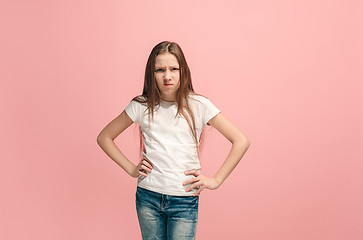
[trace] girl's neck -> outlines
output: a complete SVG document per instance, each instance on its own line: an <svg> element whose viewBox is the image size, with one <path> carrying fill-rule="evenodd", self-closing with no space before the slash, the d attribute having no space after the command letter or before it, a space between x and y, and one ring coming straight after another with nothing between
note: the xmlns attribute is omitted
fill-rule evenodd
<svg viewBox="0 0 363 240"><path fill-rule="evenodd" d="M161 100L167 102L176 102L176 101L175 97L174 99L166 99L161 97Z"/></svg>

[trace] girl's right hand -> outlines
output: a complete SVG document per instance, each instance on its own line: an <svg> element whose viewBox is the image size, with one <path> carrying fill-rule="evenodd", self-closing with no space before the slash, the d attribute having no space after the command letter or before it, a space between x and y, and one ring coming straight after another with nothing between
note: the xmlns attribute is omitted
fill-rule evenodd
<svg viewBox="0 0 363 240"><path fill-rule="evenodd" d="M146 177L148 172L151 172L152 168L152 164L150 160L145 157L143 157L135 168L131 176L135 178L138 178L140 174L141 175Z"/></svg>

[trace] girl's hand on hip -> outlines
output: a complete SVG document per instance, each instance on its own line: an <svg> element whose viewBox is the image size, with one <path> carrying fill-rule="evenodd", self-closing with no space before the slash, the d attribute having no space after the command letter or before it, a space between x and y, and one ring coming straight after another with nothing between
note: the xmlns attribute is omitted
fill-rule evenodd
<svg viewBox="0 0 363 240"><path fill-rule="evenodd" d="M198 190L192 195L194 196L198 195L200 192L206 188L210 189L211 190L218 188L220 185L215 178L209 178L203 175L195 170L190 170L185 172L185 175L194 175L195 177L184 182L183 185L192 184L192 185L187 188L186 191L187 192L194 188Z"/></svg>
<svg viewBox="0 0 363 240"><path fill-rule="evenodd" d="M152 171L152 164L150 160L145 157L143 157L135 168L131 175L132 177L137 178L141 175L147 177L147 173Z"/></svg>

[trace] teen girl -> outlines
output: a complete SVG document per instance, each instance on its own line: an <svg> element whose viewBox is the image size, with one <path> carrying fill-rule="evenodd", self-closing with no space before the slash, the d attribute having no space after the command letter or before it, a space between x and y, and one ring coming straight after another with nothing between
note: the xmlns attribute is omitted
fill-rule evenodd
<svg viewBox="0 0 363 240"><path fill-rule="evenodd" d="M224 117L218 108L207 98L194 92L192 84L190 71L183 53L179 45L174 42L165 41L156 45L152 50L147 62L144 82L143 93L131 100L122 113L110 122L98 135L97 142L107 155L128 173L131 177L138 178L136 194L136 209L143 239L195 239L198 215L199 194L205 189L217 189L230 174L248 149L250 143L246 136L232 123ZM202 130L207 125L214 127L233 144L230 152L221 167L213 177L204 176L200 171L199 150ZM113 140L133 123L137 123L142 134L140 141L142 154L142 158L136 166L123 154L115 144Z"/></svg>

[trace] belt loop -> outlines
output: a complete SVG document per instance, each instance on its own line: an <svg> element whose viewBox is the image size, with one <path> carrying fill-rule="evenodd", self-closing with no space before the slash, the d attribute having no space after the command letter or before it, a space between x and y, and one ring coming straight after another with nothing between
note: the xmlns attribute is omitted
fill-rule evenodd
<svg viewBox="0 0 363 240"><path fill-rule="evenodd" d="M165 195L161 194L161 207L162 211L164 207L164 196Z"/></svg>

